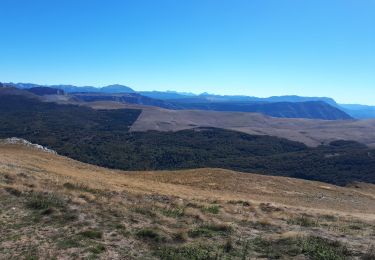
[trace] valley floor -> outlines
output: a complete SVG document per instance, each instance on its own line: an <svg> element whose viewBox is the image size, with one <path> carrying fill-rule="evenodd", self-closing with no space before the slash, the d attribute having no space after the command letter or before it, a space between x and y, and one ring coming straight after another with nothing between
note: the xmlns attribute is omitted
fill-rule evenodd
<svg viewBox="0 0 375 260"><path fill-rule="evenodd" d="M339 187L323 183L286 178L257 175L218 169L202 169L178 171L146 172L128 172L106 169L82 163L57 155L18 145L2 144L0 150L0 259L296 259L375 259L375 185L358 183L348 187Z"/></svg>

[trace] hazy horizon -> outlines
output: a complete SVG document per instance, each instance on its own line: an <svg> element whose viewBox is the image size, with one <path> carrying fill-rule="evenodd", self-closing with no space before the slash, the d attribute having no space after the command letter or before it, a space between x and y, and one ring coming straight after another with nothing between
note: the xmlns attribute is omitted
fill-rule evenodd
<svg viewBox="0 0 375 260"><path fill-rule="evenodd" d="M17 84L33 84L47 87L60 86L66 86L85 87L89 87L100 88L108 86L119 85L123 86L128 87L137 92L150 91L150 92L154 91L159 92L169 92L183 94L199 95L206 94L214 95L231 96L244 96L262 98L268 98L278 96L293 96L306 97L327 98L331 98L335 100L338 104L349 105L356 105L373 106L372 104L356 103L343 103L338 100L334 97L328 96L323 96L311 95L311 96L292 94L274 95L264 96L260 96L241 94L231 93L233 94L224 94L204 91L200 92L179 91L171 89L139 89L135 87L130 86L126 84L113 83L100 86L98 85L84 85L62 84L40 84L32 82L4 82L2 83Z"/></svg>
<svg viewBox="0 0 375 260"><path fill-rule="evenodd" d="M44 0L29 1L25 0L15 1L5 0L0 3L2 13L0 31L3 39L0 43L0 82L28 82L44 85L70 84L80 86L103 86L115 83L128 86L137 90L173 91L199 93L205 92L223 95L242 95L262 97L289 95L328 97L334 98L338 103L374 105L375 69L375 0L356 1L350 0L317 1L239 0L193 0L185 2L169 0L109 1L70 0L55 2Z"/></svg>

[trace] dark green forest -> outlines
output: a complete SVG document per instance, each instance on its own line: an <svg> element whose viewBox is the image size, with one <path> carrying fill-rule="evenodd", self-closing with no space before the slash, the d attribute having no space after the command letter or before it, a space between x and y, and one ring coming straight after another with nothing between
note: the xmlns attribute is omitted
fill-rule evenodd
<svg viewBox="0 0 375 260"><path fill-rule="evenodd" d="M345 185L354 181L375 182L375 151L355 142L347 141L337 141L325 146L310 148L301 143L275 137L250 135L233 131L213 128L187 130L176 132L128 132L129 128L139 116L140 110L129 109L111 110L95 110L85 107L70 105L60 105L53 103L44 103L37 100L19 96L7 95L0 97L0 138L19 137L48 147L63 155L85 162L107 167L128 170L165 170L210 167L231 169L240 171L292 177L321 181L341 185Z"/></svg>

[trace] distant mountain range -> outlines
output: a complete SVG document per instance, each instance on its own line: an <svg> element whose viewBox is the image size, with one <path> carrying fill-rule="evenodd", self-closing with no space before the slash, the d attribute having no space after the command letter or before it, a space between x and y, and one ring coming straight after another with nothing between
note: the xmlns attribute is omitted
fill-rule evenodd
<svg viewBox="0 0 375 260"><path fill-rule="evenodd" d="M28 90L33 92L40 91L41 87L47 87L62 90L64 93L73 95L86 102L93 101L114 101L126 103L155 106L170 109L198 109L203 110L228 111L257 112L276 117L301 118L326 119L330 120L355 118L360 119L366 119L375 118L375 106L338 104L334 99L327 97L303 97L294 95L282 96L275 96L264 98L240 95L218 95L206 93L198 94L188 93L184 93L173 91L136 91L127 86L119 85L111 85L99 88L88 86L79 87L71 85L57 85L45 86L29 83L4 83L4 85Z"/></svg>
<svg viewBox="0 0 375 260"><path fill-rule="evenodd" d="M375 118L375 106L371 106L354 104L340 104L341 109L345 112L352 116L353 118L362 119L368 119Z"/></svg>
<svg viewBox="0 0 375 260"><path fill-rule="evenodd" d="M229 102L185 103L173 103L177 106L178 105L180 109L199 110L225 111L240 112L251 112L260 113L274 117L289 118L304 118L313 119L336 120L345 120L352 119L349 115L335 107L321 101L295 102L245 102L227 101Z"/></svg>
<svg viewBox="0 0 375 260"><path fill-rule="evenodd" d="M296 103L299 102L320 101L324 102L333 106L338 106L334 99L325 97L302 97L293 95L285 96L274 96L266 98L262 98L249 96L235 95L217 95L213 94L203 93L199 95L189 94L191 95L184 94L165 92L138 92L143 95L148 96L159 99L166 100L176 100L192 103L196 102L200 103L205 102L209 103L212 102L266 102L270 103L283 102L292 102Z"/></svg>
<svg viewBox="0 0 375 260"><path fill-rule="evenodd" d="M283 102L290 102L294 103L307 102L315 101L324 102L345 112L350 116L357 119L368 119L375 118L375 106L371 106L356 104L338 104L333 98L325 97L303 97L295 95L278 96L274 96L266 98L262 98L249 96L233 95L216 95L212 94L204 93L197 95L190 93L181 93L169 91L165 92L155 91L142 91L137 93L139 93L145 96L168 101L172 100L187 103L201 103L224 102L266 102L270 103Z"/></svg>
<svg viewBox="0 0 375 260"><path fill-rule="evenodd" d="M42 87L46 87L63 90L64 92L69 93L85 92L96 93L134 93L136 92L132 89L126 86L120 85L114 84L116 85L111 85L100 88L93 87L91 86L87 86L79 87L71 85L51 85L47 86L34 84L30 83L2 83L7 86L11 86L22 89L28 89Z"/></svg>

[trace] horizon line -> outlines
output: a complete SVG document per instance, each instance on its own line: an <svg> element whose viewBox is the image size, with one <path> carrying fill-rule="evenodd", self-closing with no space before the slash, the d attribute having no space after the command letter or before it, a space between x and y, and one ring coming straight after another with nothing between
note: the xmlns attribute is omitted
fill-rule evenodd
<svg viewBox="0 0 375 260"><path fill-rule="evenodd" d="M126 84L115 83L101 86L95 85L84 85L62 84L43 84L27 82L0 82L0 83L7 84L15 84L13 85L21 84L30 84L39 86L43 87L70 86L80 88L91 87L99 89L110 86L121 86L129 88L136 92L170 92L183 95L188 94L196 96L199 96L204 94L211 95L226 97L237 96L244 97L263 98L265 99L275 97L290 97L313 98L327 98L332 100L339 105L360 105L364 106L375 107L375 104L354 103L338 102L336 98L329 96L307 96L296 94L284 94L280 95L262 96L254 96L243 94L223 94L211 93L206 91L198 93L196 92L182 91L182 92L174 90L169 89L165 90L138 90Z"/></svg>

